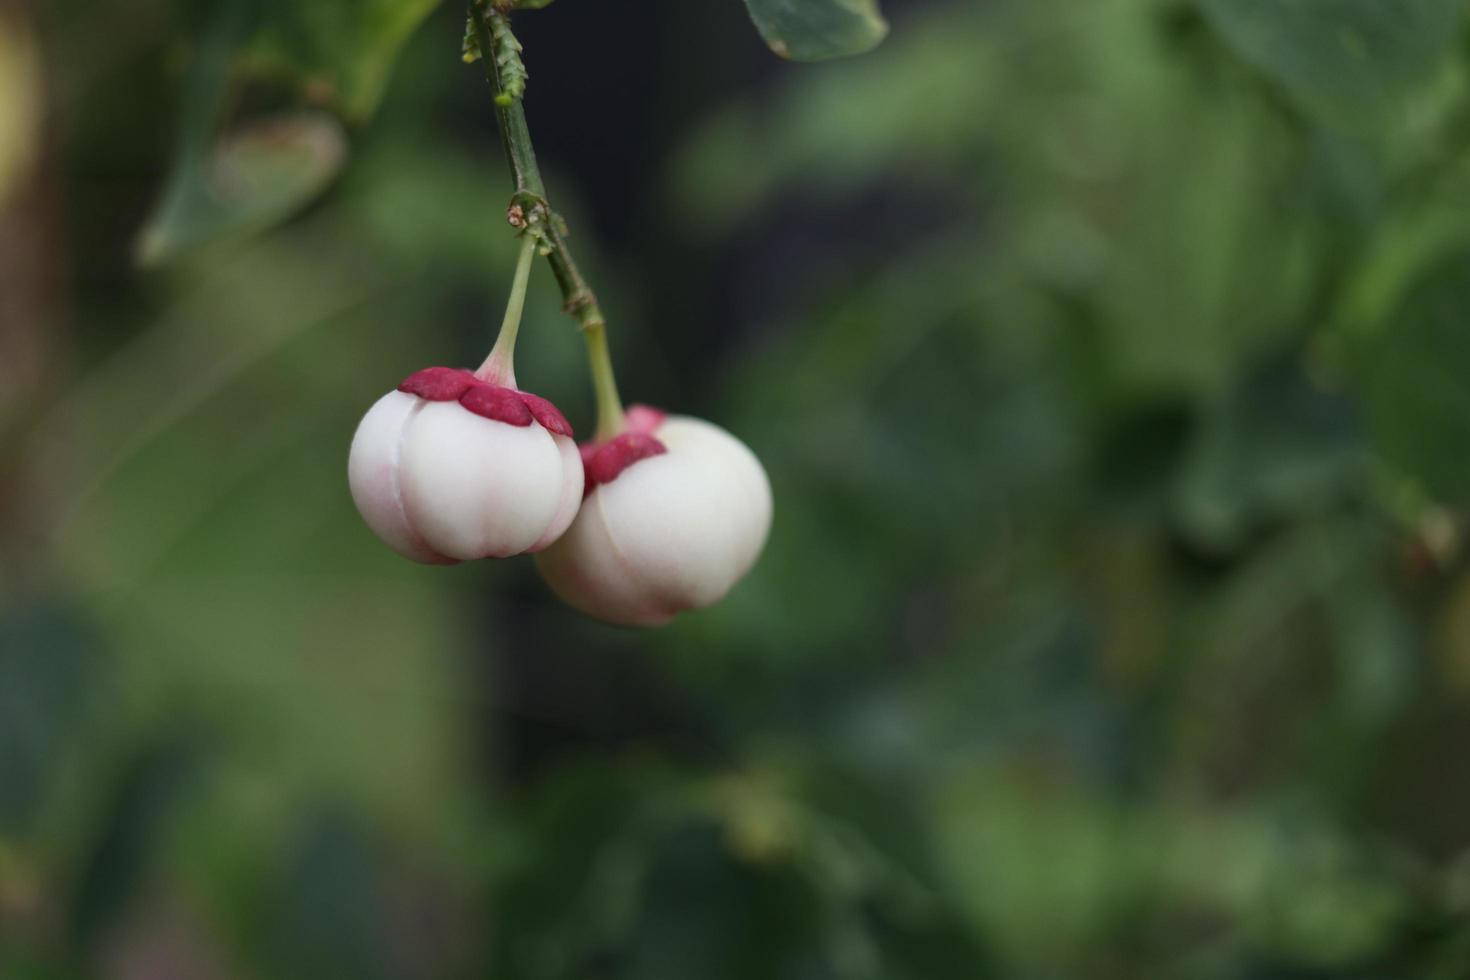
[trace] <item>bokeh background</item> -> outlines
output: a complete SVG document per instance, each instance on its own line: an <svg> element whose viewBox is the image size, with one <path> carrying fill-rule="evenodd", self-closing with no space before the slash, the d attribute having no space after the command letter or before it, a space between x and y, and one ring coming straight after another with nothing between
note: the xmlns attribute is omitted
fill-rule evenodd
<svg viewBox="0 0 1470 980"><path fill-rule="evenodd" d="M0 975L9 980L568 978L850 980L873 978L1460 978L1470 976L1470 566L1463 547L1470 490L1470 60L1463 0L890 0L891 36L871 55L794 65L769 53L736 0L564 0L516 18L531 74L527 105L553 195L606 309L625 396L718 420L759 452L776 487L776 522L764 560L722 605L655 632L614 631L558 607L523 560L423 569L392 556L359 522L345 487L346 446L366 406L418 366L479 362L498 322L516 246L502 218L510 190L482 71L459 61L463 11L428 0L2 0L0 41ZM534 276L519 373L586 432L593 418L579 340L544 267Z"/></svg>

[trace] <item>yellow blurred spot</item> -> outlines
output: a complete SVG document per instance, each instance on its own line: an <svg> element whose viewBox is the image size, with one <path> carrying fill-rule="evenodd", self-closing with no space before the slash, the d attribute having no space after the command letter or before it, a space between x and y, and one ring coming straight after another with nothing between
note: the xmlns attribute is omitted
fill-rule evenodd
<svg viewBox="0 0 1470 980"><path fill-rule="evenodd" d="M1470 576L1463 576L1453 587L1442 606L1434 626L1433 645L1446 686L1460 693L1470 692Z"/></svg>
<svg viewBox="0 0 1470 980"><path fill-rule="evenodd" d="M26 24L12 19L0 18L0 204L4 203L13 189L30 169L35 159L39 135L41 92L40 56L34 37Z"/></svg>
<svg viewBox="0 0 1470 980"><path fill-rule="evenodd" d="M768 774L733 775L717 780L711 788L711 799L715 810L724 821L727 845L737 858L747 863L764 864L784 859L797 847L801 835L799 818L787 800L782 797Z"/></svg>

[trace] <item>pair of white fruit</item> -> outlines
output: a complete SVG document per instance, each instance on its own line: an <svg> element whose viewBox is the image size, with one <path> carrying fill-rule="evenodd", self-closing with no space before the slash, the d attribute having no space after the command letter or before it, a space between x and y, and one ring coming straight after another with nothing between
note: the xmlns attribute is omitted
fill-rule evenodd
<svg viewBox="0 0 1470 980"><path fill-rule="evenodd" d="M634 407L627 412L627 431L610 440L577 446L563 416L549 401L461 370L431 367L414 375L374 404L358 426L349 457L349 479L356 506L371 529L400 555L433 565L533 553L542 576L562 600L596 618L620 625L651 626L666 622L681 611L706 607L722 598L755 562L767 538L773 509L769 481L755 454L728 432L706 421Z"/></svg>

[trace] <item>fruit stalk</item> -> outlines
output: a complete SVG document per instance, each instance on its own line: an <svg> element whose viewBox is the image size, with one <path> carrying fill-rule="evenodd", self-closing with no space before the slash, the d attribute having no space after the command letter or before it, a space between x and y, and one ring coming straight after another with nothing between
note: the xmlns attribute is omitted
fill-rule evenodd
<svg viewBox="0 0 1470 980"><path fill-rule="evenodd" d="M524 235L515 271L511 290L499 335L491 352L476 372L476 376L495 384L515 388L514 356L524 305L532 259L538 246L537 235L529 230Z"/></svg>
<svg viewBox="0 0 1470 980"><path fill-rule="evenodd" d="M578 320L586 343L598 407L598 438L606 438L624 431L626 424L607 350L606 321L595 295L577 265L566 240L563 220L550 208L521 98L525 84L524 66L506 64L496 55L498 38L511 38L508 14L489 0L470 0L469 17L488 79L494 90L498 127L516 189L507 216L513 227L540 224L542 248L562 292L565 311Z"/></svg>

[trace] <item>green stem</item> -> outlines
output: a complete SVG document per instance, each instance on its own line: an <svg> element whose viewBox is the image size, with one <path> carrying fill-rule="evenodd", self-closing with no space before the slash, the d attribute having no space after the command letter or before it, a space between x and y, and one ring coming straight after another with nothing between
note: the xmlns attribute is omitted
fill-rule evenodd
<svg viewBox="0 0 1470 980"><path fill-rule="evenodd" d="M524 235L500 332L492 351L477 371L476 375L492 383L514 388L516 384L514 369L514 353L522 317L532 261L537 247L537 235L529 230Z"/></svg>
<svg viewBox="0 0 1470 980"><path fill-rule="evenodd" d="M494 88L496 112L503 144L515 183L517 195L530 195L545 203L545 190L521 100L510 93L504 65L498 59L495 35L499 32L509 36L509 15L490 6L483 0L471 0L470 19L475 28L488 79Z"/></svg>
<svg viewBox="0 0 1470 980"><path fill-rule="evenodd" d="M585 336L598 409L597 439L611 438L625 429L624 413L617 394L606 338L606 321L596 297L580 271L567 244L562 219L550 208L521 99L507 91L507 70L496 56L496 38L510 37L508 15L485 0L470 0L469 15L482 55L487 76L496 94L496 111L502 142L516 188L508 218L517 227L538 226L544 253L562 292L565 311L577 319ZM518 72L524 86L524 69Z"/></svg>
<svg viewBox="0 0 1470 980"><path fill-rule="evenodd" d="M626 427L624 411L618 392L607 342L605 325L599 323L594 327L584 328L584 335L597 403L598 423L595 438L598 442L610 440L623 432Z"/></svg>

